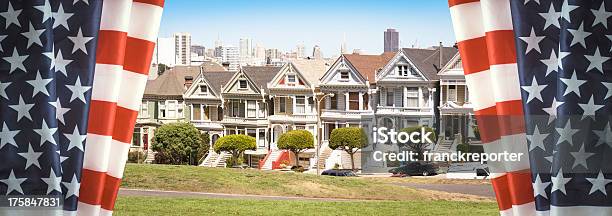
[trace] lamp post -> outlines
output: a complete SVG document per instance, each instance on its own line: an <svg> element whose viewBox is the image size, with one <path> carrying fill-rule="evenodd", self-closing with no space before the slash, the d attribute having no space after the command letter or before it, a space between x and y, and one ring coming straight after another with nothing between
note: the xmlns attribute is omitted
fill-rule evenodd
<svg viewBox="0 0 612 216"><path fill-rule="evenodd" d="M320 173L320 147L321 149L323 130L322 131L321 113L321 102L327 97L334 97L334 93L328 93L326 94L320 92L316 94L317 106L317 141L318 139L316 151L317 175L321 174Z"/></svg>

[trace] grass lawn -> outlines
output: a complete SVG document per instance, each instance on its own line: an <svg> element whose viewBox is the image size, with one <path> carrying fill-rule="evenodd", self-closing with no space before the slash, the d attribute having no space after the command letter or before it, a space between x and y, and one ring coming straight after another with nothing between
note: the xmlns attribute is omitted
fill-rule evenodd
<svg viewBox="0 0 612 216"><path fill-rule="evenodd" d="M496 204L491 202L468 202L446 201L424 201L420 200L408 201L364 201L336 202L314 201L271 201L251 200L217 199L173 198L120 196L117 202L114 215L181 215L185 216L194 215L369 215L468 215L499 215Z"/></svg>
<svg viewBox="0 0 612 216"><path fill-rule="evenodd" d="M351 178L344 178L295 173L286 173L275 171L248 170L211 168L188 166L158 165L127 164L121 187L126 188L184 191L241 194L287 196L354 199L377 200L442 200L465 201L482 201L493 202L493 200L476 196L438 192L419 190L390 184L387 180L382 180L378 178L365 178L361 177Z"/></svg>

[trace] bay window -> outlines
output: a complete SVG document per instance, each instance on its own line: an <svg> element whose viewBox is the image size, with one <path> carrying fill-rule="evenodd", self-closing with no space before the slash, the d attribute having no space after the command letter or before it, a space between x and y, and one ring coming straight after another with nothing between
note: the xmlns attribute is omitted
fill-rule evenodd
<svg viewBox="0 0 612 216"><path fill-rule="evenodd" d="M306 103L305 96L296 96L296 102L295 106L296 108L295 113L298 114L304 114L305 112L306 107Z"/></svg>
<svg viewBox="0 0 612 216"><path fill-rule="evenodd" d="M349 95L349 110L359 110L360 106L359 101L359 93L357 92L350 92Z"/></svg>

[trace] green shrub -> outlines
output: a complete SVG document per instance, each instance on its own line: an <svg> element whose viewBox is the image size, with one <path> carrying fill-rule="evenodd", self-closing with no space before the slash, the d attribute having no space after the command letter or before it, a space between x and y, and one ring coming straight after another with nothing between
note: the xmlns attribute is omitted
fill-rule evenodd
<svg viewBox="0 0 612 216"><path fill-rule="evenodd" d="M155 163L160 164L171 164L180 165L182 164L197 165L199 159L205 154L209 147L208 142L205 142L202 135L199 130L189 123L172 123L163 125L156 130L152 143L152 149L157 152L155 159Z"/></svg>
<svg viewBox="0 0 612 216"><path fill-rule="evenodd" d="M358 150L367 146L369 141L365 132L362 128L350 127L345 128L338 128L333 130L330 137L329 144L330 149L339 149L343 150L349 154L351 159L351 167L354 171L355 167L354 162L354 155Z"/></svg>
<svg viewBox="0 0 612 216"><path fill-rule="evenodd" d="M229 160L228 166L232 167L240 164L236 164L241 161L239 161L239 157L247 150L256 150L256 142L255 138L245 135L240 134L236 135L229 135L219 138L214 145L215 152L220 153L224 151L230 153L233 157Z"/></svg>
<svg viewBox="0 0 612 216"><path fill-rule="evenodd" d="M470 147L469 145L464 143L465 144L461 144L457 145L457 151L459 151L463 153L470 153Z"/></svg>
<svg viewBox="0 0 612 216"><path fill-rule="evenodd" d="M128 163L143 163L145 160L147 156L144 152L140 151L132 151L128 152Z"/></svg>
<svg viewBox="0 0 612 216"><path fill-rule="evenodd" d="M296 166L299 166L299 154L305 150L310 148L314 148L314 138L312 134L308 131L304 130L295 130L282 134L278 141L278 148L281 149L288 150L294 153L296 157Z"/></svg>

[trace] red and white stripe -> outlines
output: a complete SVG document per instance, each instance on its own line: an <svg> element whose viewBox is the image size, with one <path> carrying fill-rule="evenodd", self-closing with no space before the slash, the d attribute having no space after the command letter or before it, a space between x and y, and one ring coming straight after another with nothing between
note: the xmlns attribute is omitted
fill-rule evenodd
<svg viewBox="0 0 612 216"><path fill-rule="evenodd" d="M104 0L96 55L96 69L94 79L90 109L88 130L77 215L112 215L114 206L124 169L135 123L145 87L163 8L164 0Z"/></svg>
<svg viewBox="0 0 612 216"><path fill-rule="evenodd" d="M520 162L509 162L489 163L490 168L493 172L492 181L501 215L536 215L526 139L516 54L515 42L509 0L449 0L450 11L466 78L466 82L470 91L470 95L475 107L475 114L478 121L481 137L486 152L501 152L505 151L525 154Z"/></svg>

